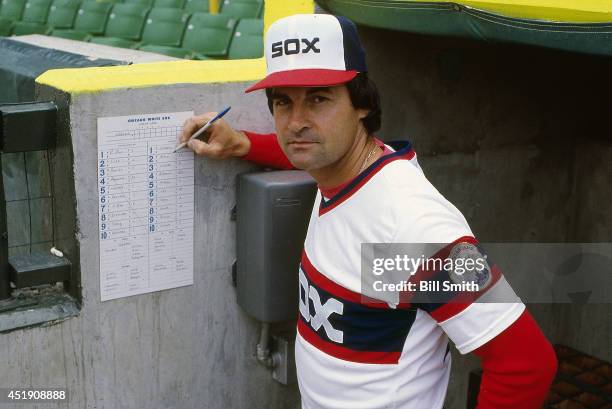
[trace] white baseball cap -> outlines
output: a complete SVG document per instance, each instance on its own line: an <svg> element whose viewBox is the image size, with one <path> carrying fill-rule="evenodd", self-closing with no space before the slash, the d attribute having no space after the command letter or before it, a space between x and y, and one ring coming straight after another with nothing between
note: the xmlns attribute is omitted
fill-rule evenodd
<svg viewBox="0 0 612 409"><path fill-rule="evenodd" d="M359 72L367 72L365 53L359 39L355 24L345 17L323 14L297 14L280 19L273 23L268 30L265 42L265 53L267 65L267 77L248 88L245 93L265 88L282 87L330 86L342 84L352 80Z"/></svg>

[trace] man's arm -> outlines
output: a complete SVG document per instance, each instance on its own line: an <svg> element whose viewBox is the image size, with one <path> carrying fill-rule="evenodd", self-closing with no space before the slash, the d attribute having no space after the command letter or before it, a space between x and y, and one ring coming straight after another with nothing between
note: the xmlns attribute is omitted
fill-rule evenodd
<svg viewBox="0 0 612 409"><path fill-rule="evenodd" d="M279 145L275 134L261 134L245 131L237 131L232 128L223 119L219 119L208 128L206 142L198 139L188 141L188 147L198 155L216 159L224 159L230 157L239 157L256 163L260 165L280 169L294 169ZM185 123L180 138L180 142L184 142L210 119L215 116L216 112L209 112L204 114L190 118Z"/></svg>
<svg viewBox="0 0 612 409"><path fill-rule="evenodd" d="M461 354L472 352L481 358L483 374L477 409L540 409L556 370L556 358L551 346L496 264L489 264L479 293L472 296L464 292L448 294L449 298L446 303L425 303L418 306L429 314L454 343ZM436 192L432 193L427 181L417 171L405 172L404 178L393 181L402 187L396 190L397 200L409 200L411 212L399 210L395 216L400 227L393 242L418 243L451 243L433 257L447 258L453 248L486 258L462 214ZM453 280L452 272L448 272L440 280Z"/></svg>
<svg viewBox="0 0 612 409"><path fill-rule="evenodd" d="M530 314L526 309L521 316L511 325L490 341L473 351L481 360L483 373L479 395L477 409L540 409L548 394L548 390L557 370L557 360L553 349Z"/></svg>
<svg viewBox="0 0 612 409"><path fill-rule="evenodd" d="M280 169L295 169L282 150L278 142L276 134L257 134L252 132L244 131L244 133L250 142L250 151L244 156L242 158L264 166Z"/></svg>

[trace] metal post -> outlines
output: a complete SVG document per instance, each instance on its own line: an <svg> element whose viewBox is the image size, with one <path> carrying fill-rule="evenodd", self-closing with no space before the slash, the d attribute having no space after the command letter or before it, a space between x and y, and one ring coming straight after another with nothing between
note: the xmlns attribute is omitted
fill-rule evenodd
<svg viewBox="0 0 612 409"><path fill-rule="evenodd" d="M219 0L209 0L209 13L212 14L219 14L220 2Z"/></svg>

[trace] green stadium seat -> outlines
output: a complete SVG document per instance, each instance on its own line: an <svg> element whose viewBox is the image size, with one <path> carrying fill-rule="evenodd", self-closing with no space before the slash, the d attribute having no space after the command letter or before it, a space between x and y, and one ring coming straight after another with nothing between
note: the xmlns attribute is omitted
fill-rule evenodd
<svg viewBox="0 0 612 409"><path fill-rule="evenodd" d="M110 11L113 6L111 3L106 3L87 1L81 5L77 12L73 30L54 29L51 34L53 36L77 40L86 41L92 35L99 35L104 32Z"/></svg>
<svg viewBox="0 0 612 409"><path fill-rule="evenodd" d="M161 46L180 47L187 20L190 15L183 13L182 10L166 8L155 8L150 11L143 32L142 41L139 47L151 45Z"/></svg>
<svg viewBox="0 0 612 409"><path fill-rule="evenodd" d="M133 49L137 48L139 43L134 41L119 38L111 37L103 37L97 36L89 39L90 42L93 43L111 46L120 48L124 48Z"/></svg>
<svg viewBox="0 0 612 409"><path fill-rule="evenodd" d="M242 18L238 23L237 28L236 26L236 31L244 34L248 34L263 35L264 24L263 19Z"/></svg>
<svg viewBox="0 0 612 409"><path fill-rule="evenodd" d="M226 58L229 50L229 46L233 35L236 24L236 20L228 16L220 14L214 15L207 13L194 13L189 21L183 40L182 48L194 51L196 59L209 59L206 57Z"/></svg>
<svg viewBox="0 0 612 409"><path fill-rule="evenodd" d="M51 36L80 41L87 41L91 37L89 33L85 32L78 31L72 30L54 30L51 32Z"/></svg>
<svg viewBox="0 0 612 409"><path fill-rule="evenodd" d="M228 59L237 59L258 58L263 56L263 35L244 34L236 30L229 48Z"/></svg>
<svg viewBox="0 0 612 409"><path fill-rule="evenodd" d="M164 8L170 8L183 9L184 7L185 0L154 0L154 7L157 8L159 7Z"/></svg>
<svg viewBox="0 0 612 409"><path fill-rule="evenodd" d="M12 31L12 35L21 35L38 34L42 34L44 35L48 33L48 28L45 24L24 22L16 22Z"/></svg>
<svg viewBox="0 0 612 409"><path fill-rule="evenodd" d="M134 41L118 38L112 38L106 39L99 37L94 37L91 41L95 43L108 45L125 48L138 48L151 45L174 47L179 47L182 39L186 24L189 15L179 9L159 8L157 9L151 9L145 23L142 33L141 41Z"/></svg>
<svg viewBox="0 0 612 409"><path fill-rule="evenodd" d="M140 40L149 9L146 5L135 3L128 4L118 3L113 8L109 16L108 22L103 37L91 37L90 42L115 46L130 48L130 44Z"/></svg>
<svg viewBox="0 0 612 409"><path fill-rule="evenodd" d="M209 12L209 4L208 0L186 0L184 8L184 11L188 13L203 12Z"/></svg>
<svg viewBox="0 0 612 409"><path fill-rule="evenodd" d="M51 0L30 0L26 3L21 21L16 22L12 33L14 35L37 34L45 34L47 30L46 23L51 3Z"/></svg>
<svg viewBox="0 0 612 409"><path fill-rule="evenodd" d="M151 7L153 6L153 1L155 0L125 0L124 3L127 4L135 4L133 3L143 4L150 8Z"/></svg>
<svg viewBox="0 0 612 409"><path fill-rule="evenodd" d="M155 7L151 9L149 14L148 19L158 21L176 21L180 20L186 22L190 15L181 9L162 7Z"/></svg>
<svg viewBox="0 0 612 409"><path fill-rule="evenodd" d="M26 4L26 0L2 0L0 11L0 19L15 21L19 21L21 18Z"/></svg>
<svg viewBox="0 0 612 409"><path fill-rule="evenodd" d="M14 22L10 20L6 19L0 19L0 36L7 36L11 35L14 26Z"/></svg>
<svg viewBox="0 0 612 409"><path fill-rule="evenodd" d="M220 13L228 15L237 18L256 18L260 17L263 7L263 3L259 2L248 2L232 0L225 0L221 8Z"/></svg>
<svg viewBox="0 0 612 409"><path fill-rule="evenodd" d="M219 14L211 14L207 12L197 12L192 14L191 18L188 23L209 28L228 29L234 30L236 26L238 20L230 16Z"/></svg>
<svg viewBox="0 0 612 409"><path fill-rule="evenodd" d="M76 15L80 5L80 0L55 0L51 5L47 21L47 26L52 29L68 29L73 27Z"/></svg>
<svg viewBox="0 0 612 409"><path fill-rule="evenodd" d="M77 10L80 4L79 0L56 0L50 5L48 16L46 20L46 24L41 23L21 21L16 23L12 33L14 35L41 34L48 34L53 28L72 28ZM27 8L24 14L24 19L27 12Z"/></svg>
<svg viewBox="0 0 612 409"><path fill-rule="evenodd" d="M182 47L176 46L166 46L154 44L144 44L138 48L144 51L153 52L179 58L194 58L198 52L202 53L199 59L208 59L204 52L223 58L227 55L228 48L236 21L228 16L216 15L211 15L207 13L195 13L189 20L182 42ZM166 18L170 17L157 11L153 15L162 18ZM143 34L143 44L147 41Z"/></svg>
<svg viewBox="0 0 612 409"><path fill-rule="evenodd" d="M23 14L21 20L23 22L38 23L45 24L50 10L51 0L28 0L25 6Z"/></svg>
<svg viewBox="0 0 612 409"><path fill-rule="evenodd" d="M192 58L192 51L177 47L173 47L153 45L144 45L138 48L142 51L152 52L169 56L179 58Z"/></svg>

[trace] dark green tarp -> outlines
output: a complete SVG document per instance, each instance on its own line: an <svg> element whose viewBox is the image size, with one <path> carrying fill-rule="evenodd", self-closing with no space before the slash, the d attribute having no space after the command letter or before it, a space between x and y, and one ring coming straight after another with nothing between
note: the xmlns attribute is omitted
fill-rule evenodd
<svg viewBox="0 0 612 409"><path fill-rule="evenodd" d="M425 34L454 36L472 38L488 41L495 41L519 43L577 52L599 55L612 55L612 23L570 23L514 18L504 16L454 3L377 0L317 0L318 4L331 13L345 16L359 24L381 28Z"/></svg>
<svg viewBox="0 0 612 409"><path fill-rule="evenodd" d="M0 103L23 102L35 100L34 90L35 80L39 75L51 69L122 65L128 63L106 59L93 59L85 56L47 48L40 47L8 38L0 38Z"/></svg>

